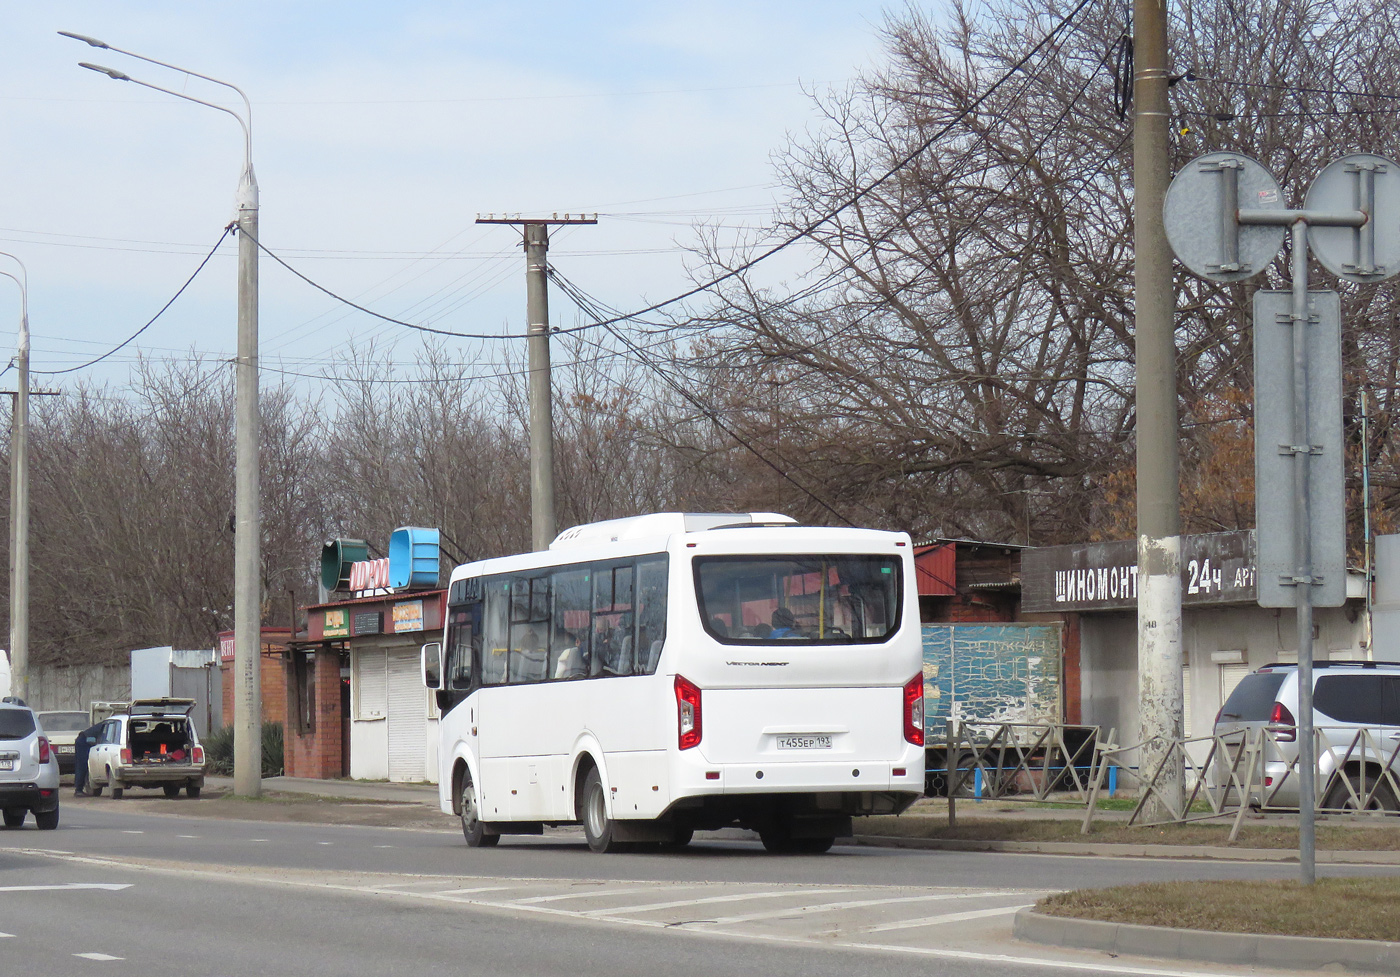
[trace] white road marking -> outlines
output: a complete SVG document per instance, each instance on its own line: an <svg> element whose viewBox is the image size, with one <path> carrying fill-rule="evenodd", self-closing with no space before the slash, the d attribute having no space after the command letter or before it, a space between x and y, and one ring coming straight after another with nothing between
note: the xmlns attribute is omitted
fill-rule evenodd
<svg viewBox="0 0 1400 977"><path fill-rule="evenodd" d="M96 961L119 961L125 958L110 955L98 952L85 952L83 953L74 953L73 956Z"/></svg>
<svg viewBox="0 0 1400 977"><path fill-rule="evenodd" d="M176 837L180 839L197 839L201 836L189 835L177 835Z"/></svg>
<svg viewBox="0 0 1400 977"><path fill-rule="evenodd" d="M1021 909L1034 904L1024 904L1014 906L955 913L887 923L865 928L860 932L872 933L915 928L1013 914Z"/></svg>
<svg viewBox="0 0 1400 977"><path fill-rule="evenodd" d="M566 900L625 894L635 892L655 892L660 886L654 885L625 888L598 888L559 894L526 898L514 901L523 905L540 904ZM693 888L698 886L681 886L667 886L667 891L677 888Z"/></svg>
<svg viewBox="0 0 1400 977"><path fill-rule="evenodd" d="M141 834L146 833L142 830L124 829L123 828L122 833L135 834Z"/></svg>
<svg viewBox="0 0 1400 977"><path fill-rule="evenodd" d="M461 895L497 891L502 891L514 888L518 888L518 886L484 886L480 887L446 890L440 890L433 894L442 896Z"/></svg>
<svg viewBox="0 0 1400 977"><path fill-rule="evenodd" d="M396 846L391 845L375 845L374 848L379 849L388 849Z"/></svg>
<svg viewBox="0 0 1400 977"><path fill-rule="evenodd" d="M724 917L712 921L711 925L727 925L788 916L804 916L832 911L916 902L987 898L993 893L976 892L970 893L927 894L922 895L846 901L788 908L788 909Z"/></svg>
<svg viewBox="0 0 1400 977"><path fill-rule="evenodd" d="M251 842L256 843L268 842L269 839L263 838L255 838L250 840Z"/></svg>
<svg viewBox="0 0 1400 977"><path fill-rule="evenodd" d="M117 891L131 887L132 884L102 883L70 883L68 884L42 885L28 885L6 886L0 887L0 892L42 891L59 890L98 890Z"/></svg>
<svg viewBox="0 0 1400 977"><path fill-rule="evenodd" d="M747 892L726 895L674 901L581 911L578 915L586 917L612 917L618 914L653 911L702 904L726 903L787 896L804 895L804 891L795 888L775 891ZM823 889L821 894L855 891L850 889ZM773 915L780 915L791 910L785 910ZM741 919L746 917L732 917L732 919Z"/></svg>
<svg viewBox="0 0 1400 977"><path fill-rule="evenodd" d="M333 842L325 841L321 841L316 844L323 846L328 846L333 844Z"/></svg>
<svg viewBox="0 0 1400 977"><path fill-rule="evenodd" d="M7 933L0 932L0 939L7 938L15 938L15 934Z"/></svg>

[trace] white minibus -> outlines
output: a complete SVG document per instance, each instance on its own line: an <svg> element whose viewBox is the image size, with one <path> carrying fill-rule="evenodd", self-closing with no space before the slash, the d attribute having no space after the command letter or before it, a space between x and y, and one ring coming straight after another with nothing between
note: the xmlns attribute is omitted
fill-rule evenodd
<svg viewBox="0 0 1400 977"><path fill-rule="evenodd" d="M922 651L911 542L905 533L805 526L773 513L711 514L658 513L574 527L559 534L547 551L479 561L451 573L444 641L423 647L423 678L439 704L441 809L459 816L469 846L491 846L504 834L540 834L545 826L581 823L589 846L600 853L636 842L687 845L694 831L739 826L757 831L768 851L821 852L851 833L851 816L900 813L922 794L924 758Z"/></svg>

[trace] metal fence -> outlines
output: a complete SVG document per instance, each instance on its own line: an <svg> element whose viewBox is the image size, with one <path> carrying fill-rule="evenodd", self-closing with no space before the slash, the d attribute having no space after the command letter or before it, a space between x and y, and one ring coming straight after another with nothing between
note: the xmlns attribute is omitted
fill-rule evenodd
<svg viewBox="0 0 1400 977"><path fill-rule="evenodd" d="M1099 726L1022 723L947 722L942 740L930 739L927 745L932 755L942 754L942 766L931 764L926 771L926 780L941 780L951 800L966 792L979 799L1043 802L1052 798L1072 803L1087 803L1094 780L1096 753L1102 736Z"/></svg>

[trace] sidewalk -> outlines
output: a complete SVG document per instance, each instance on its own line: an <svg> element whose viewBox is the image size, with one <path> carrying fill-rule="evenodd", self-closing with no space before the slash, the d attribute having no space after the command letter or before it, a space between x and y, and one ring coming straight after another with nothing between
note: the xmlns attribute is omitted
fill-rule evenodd
<svg viewBox="0 0 1400 977"><path fill-rule="evenodd" d="M414 803L437 809L439 803L438 786L431 784L412 784L331 779L327 780L278 776L261 780L263 791L297 794L384 803ZM233 790L233 777L207 776L205 782L210 789Z"/></svg>

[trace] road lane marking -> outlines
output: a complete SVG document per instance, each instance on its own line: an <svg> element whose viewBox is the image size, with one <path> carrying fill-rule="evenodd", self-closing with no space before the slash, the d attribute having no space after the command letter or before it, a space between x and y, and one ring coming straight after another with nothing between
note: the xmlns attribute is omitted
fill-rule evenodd
<svg viewBox="0 0 1400 977"><path fill-rule="evenodd" d="M145 833L144 830L124 829L123 828L122 833L135 834L141 834Z"/></svg>
<svg viewBox="0 0 1400 977"><path fill-rule="evenodd" d="M0 939L7 938L15 938L15 934L7 933L0 932Z"/></svg>
<svg viewBox="0 0 1400 977"><path fill-rule="evenodd" d="M189 835L177 835L176 837L180 839L197 839L201 836Z"/></svg>
<svg viewBox="0 0 1400 977"><path fill-rule="evenodd" d="M41 885L28 885L6 886L0 887L0 892L15 892L65 890L97 890L118 891L132 886L132 884L104 883L69 883L67 884Z"/></svg>
<svg viewBox="0 0 1400 977"><path fill-rule="evenodd" d="M74 953L73 956L96 961L120 961L125 958L110 955L98 952L85 952L83 953Z"/></svg>
<svg viewBox="0 0 1400 977"><path fill-rule="evenodd" d="M566 900L615 895L622 895L635 892L655 892L662 886L652 885L626 888L597 888L581 891L520 899L515 901L523 905L540 904ZM693 888L700 887L705 884L687 885L666 886L667 892L672 889ZM606 885L606 883L587 883L597 885Z"/></svg>
<svg viewBox="0 0 1400 977"><path fill-rule="evenodd" d="M939 925L950 923L1012 914L1033 904L1023 904L1014 906L947 914L893 922L863 928L861 932L872 933Z"/></svg>
<svg viewBox="0 0 1400 977"><path fill-rule="evenodd" d="M932 894L847 901L806 906L726 917L711 921L710 925L726 925L791 916L804 916L832 911L916 902L985 898L993 897L996 893L976 892L974 893Z"/></svg>
<svg viewBox="0 0 1400 977"><path fill-rule="evenodd" d="M327 841L320 841L316 844L323 846L328 846L333 844L333 842Z"/></svg>
<svg viewBox="0 0 1400 977"><path fill-rule="evenodd" d="M617 914L643 912L683 907L692 905L734 902L799 895L805 894L801 889L792 888L775 891L748 892L701 898L580 911L578 915L586 917L611 917ZM837 893L855 891L851 889L823 889L820 894ZM732 917L732 919L741 919L745 917ZM773 915L781 915L785 910Z"/></svg>
<svg viewBox="0 0 1400 977"><path fill-rule="evenodd" d="M505 886L487 886L437 891L433 894L443 896L473 894L476 893L498 891L503 891L515 888L519 888L519 886L503 885Z"/></svg>

